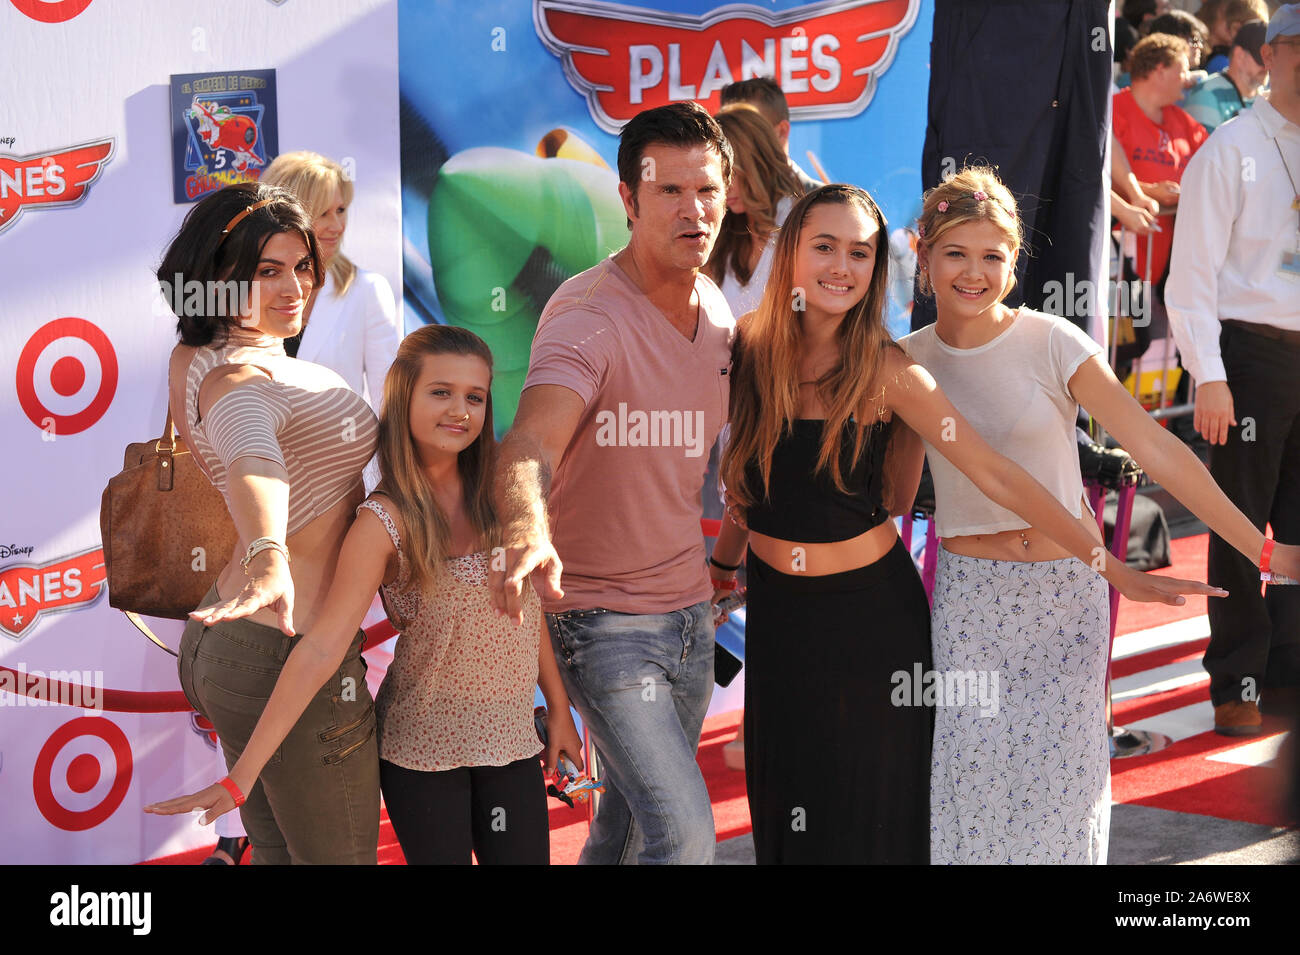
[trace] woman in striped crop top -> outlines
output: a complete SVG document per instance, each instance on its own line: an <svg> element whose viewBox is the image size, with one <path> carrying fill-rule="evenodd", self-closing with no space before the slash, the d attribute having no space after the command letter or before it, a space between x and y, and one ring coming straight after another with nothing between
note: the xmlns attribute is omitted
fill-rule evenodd
<svg viewBox="0 0 1300 955"><path fill-rule="evenodd" d="M228 766L233 766L268 698L297 632L313 626L336 568L339 551L364 492L360 474L376 448L377 421L364 400L330 369L286 357L282 341L298 332L305 300L320 278L319 256L309 217L292 195L275 187L247 184L219 190L192 209L159 268L159 279L175 288L180 341L170 357L169 394L174 420L197 462L223 496L240 539L213 586L184 629L179 662L181 684L191 703L216 726ZM348 653L278 752L267 774L240 787L241 815L258 863L372 863L376 860L379 806L378 765L373 702L366 688L360 653L362 633L354 627Z"/></svg>
<svg viewBox="0 0 1300 955"><path fill-rule="evenodd" d="M549 836L539 742L533 726L534 687L540 685L549 708L546 769L553 768L561 751L581 768L580 743L534 593L527 589L522 626L495 612L487 584L490 547L499 537L489 479L495 452L491 405L491 353L479 338L463 328L430 325L406 336L385 382L379 453L382 478L376 492L362 504L340 554L334 585L313 626L291 652L263 714L230 775L237 787L250 786L272 767L276 749L342 657L376 590L382 592L391 622L402 632L377 700L380 767L385 804L408 863L466 864L472 850L481 863L547 863ZM220 784L158 806L158 811L179 812L204 807L212 818L234 807L230 794Z"/></svg>

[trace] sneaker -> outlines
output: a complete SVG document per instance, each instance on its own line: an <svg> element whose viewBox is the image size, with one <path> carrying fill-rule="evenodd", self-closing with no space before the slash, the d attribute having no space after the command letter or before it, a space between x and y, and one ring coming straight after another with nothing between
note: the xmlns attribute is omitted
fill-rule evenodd
<svg viewBox="0 0 1300 955"><path fill-rule="evenodd" d="M1253 701L1232 701L1215 706L1215 732L1227 736L1243 736L1260 734L1262 727L1262 718L1257 704Z"/></svg>

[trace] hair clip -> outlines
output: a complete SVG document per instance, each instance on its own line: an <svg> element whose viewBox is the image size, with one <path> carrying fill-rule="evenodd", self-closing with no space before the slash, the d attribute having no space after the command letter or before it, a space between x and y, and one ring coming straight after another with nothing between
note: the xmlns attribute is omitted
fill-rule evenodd
<svg viewBox="0 0 1300 955"><path fill-rule="evenodd" d="M917 232L920 238L925 238L925 229L923 224L918 224Z"/></svg>
<svg viewBox="0 0 1300 955"><path fill-rule="evenodd" d="M945 200L941 200L937 205L937 210L940 212L946 212L949 207L949 203Z"/></svg>
<svg viewBox="0 0 1300 955"><path fill-rule="evenodd" d="M982 190L978 190L971 195L978 202L982 202L988 199L990 197Z"/></svg>

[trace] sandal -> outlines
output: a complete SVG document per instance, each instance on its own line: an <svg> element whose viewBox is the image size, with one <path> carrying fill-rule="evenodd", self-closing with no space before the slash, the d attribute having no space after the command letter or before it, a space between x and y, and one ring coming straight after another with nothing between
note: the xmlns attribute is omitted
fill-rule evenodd
<svg viewBox="0 0 1300 955"><path fill-rule="evenodd" d="M249 840L247 836L241 837L220 837L211 855L204 860L200 865L239 865L244 854L249 847Z"/></svg>

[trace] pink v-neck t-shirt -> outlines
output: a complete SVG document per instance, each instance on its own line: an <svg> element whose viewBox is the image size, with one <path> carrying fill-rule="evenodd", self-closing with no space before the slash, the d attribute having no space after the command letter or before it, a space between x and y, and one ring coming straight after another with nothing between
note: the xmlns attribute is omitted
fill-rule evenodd
<svg viewBox="0 0 1300 955"><path fill-rule="evenodd" d="M700 316L693 341L682 335L610 258L564 283L550 299L537 325L524 390L537 385L561 385L578 394L586 407L553 478L549 502L552 539L563 565L563 599L544 602L545 612L600 608L635 614L661 614L697 603L712 596L700 523L702 487L711 449L727 416L734 320L723 294L705 275L696 276Z"/></svg>

